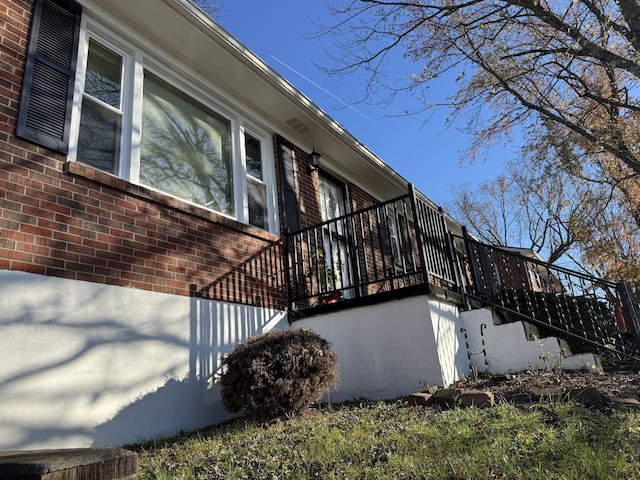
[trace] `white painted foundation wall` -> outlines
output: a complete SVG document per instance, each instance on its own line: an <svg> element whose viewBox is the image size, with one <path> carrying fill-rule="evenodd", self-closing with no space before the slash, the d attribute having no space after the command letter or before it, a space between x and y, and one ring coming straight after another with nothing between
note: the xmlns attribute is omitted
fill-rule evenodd
<svg viewBox="0 0 640 480"><path fill-rule="evenodd" d="M286 312L10 271L0 270L0 450L105 446L117 446L222 422L230 418L222 405L218 385L211 380L220 367L220 360L244 339L272 330L289 328ZM591 353L570 357L559 356L560 342L552 337L536 343L527 340L521 322L495 326L490 309L461 312L455 305L426 296L416 296L365 307L349 309L296 321L292 328L310 327L329 341L340 356L341 387L327 398L335 402L360 398L393 399L415 392L425 385L447 386L470 373L467 343L477 372L506 373L547 366L540 358L541 349L551 355L551 363L561 360L563 368L574 369L596 366L597 360Z"/></svg>
<svg viewBox="0 0 640 480"><path fill-rule="evenodd" d="M490 309L485 308L463 312L461 316L463 326L467 333L467 340L471 357L471 362L478 373L505 374L533 370L558 369L575 370L600 368L596 357L590 353L567 356L569 347L555 337L540 338L536 342L527 338L523 322L519 321L505 324L494 324L493 315Z"/></svg>
<svg viewBox="0 0 640 480"><path fill-rule="evenodd" d="M345 310L293 322L292 328L310 328L328 340L340 357L339 368L342 383L339 390L330 394L330 401L342 401L360 398L381 399L392 399L412 393L427 385L447 386L470 372L464 340L460 330L462 326L458 308L453 305L425 296L418 296L365 307Z"/></svg>
<svg viewBox="0 0 640 480"><path fill-rule="evenodd" d="M288 328L286 312L97 284L2 270L0 274L0 450L102 446L112 446L175 433L224 421L230 417L222 405L218 389L210 381L220 364L220 359L238 343L251 336L272 330Z"/></svg>

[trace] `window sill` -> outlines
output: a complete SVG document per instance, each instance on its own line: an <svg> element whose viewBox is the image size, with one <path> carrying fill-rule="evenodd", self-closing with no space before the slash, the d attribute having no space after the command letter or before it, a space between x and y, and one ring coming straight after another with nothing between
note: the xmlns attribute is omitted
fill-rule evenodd
<svg viewBox="0 0 640 480"><path fill-rule="evenodd" d="M278 235L266 231L237 221L233 219L172 196L138 185L133 184L116 176L75 161L66 161L63 168L64 173L68 175L81 178L124 192L129 195L149 201L187 214L196 216L255 237L270 241L275 241L279 239Z"/></svg>

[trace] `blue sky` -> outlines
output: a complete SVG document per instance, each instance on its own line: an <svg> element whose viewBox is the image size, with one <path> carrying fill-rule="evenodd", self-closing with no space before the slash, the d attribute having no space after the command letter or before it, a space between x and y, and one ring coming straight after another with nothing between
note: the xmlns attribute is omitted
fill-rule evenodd
<svg viewBox="0 0 640 480"><path fill-rule="evenodd" d="M450 198L450 185L469 181L474 183L493 178L502 167L503 161L512 153L505 149L495 152L490 161L461 162L461 154L471 139L454 128L445 128L446 111L442 109L434 113L425 126L425 115L400 115L413 104L410 98L387 105L350 104L360 96L366 82L365 75L353 75L347 78L337 78L324 73L317 65L332 66L332 61L327 52L337 53L329 38L311 38L319 31L315 24L328 25L331 21L326 11L324 1L276 0L263 1L249 0L220 1L226 10L216 20L227 30L347 129L353 135L432 200L441 205ZM427 100L433 103L444 101L452 92L450 83L442 82L430 89L432 97ZM388 78L394 78L409 72L410 66L401 60L388 66Z"/></svg>

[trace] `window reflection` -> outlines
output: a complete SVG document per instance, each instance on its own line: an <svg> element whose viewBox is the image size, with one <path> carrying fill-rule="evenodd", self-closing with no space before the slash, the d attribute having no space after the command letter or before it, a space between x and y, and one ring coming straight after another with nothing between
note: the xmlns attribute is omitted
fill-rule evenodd
<svg viewBox="0 0 640 480"><path fill-rule="evenodd" d="M231 126L229 121L205 108L152 75L146 74L144 81L140 176L140 182L154 188L225 214L234 214L233 181L231 159Z"/></svg>

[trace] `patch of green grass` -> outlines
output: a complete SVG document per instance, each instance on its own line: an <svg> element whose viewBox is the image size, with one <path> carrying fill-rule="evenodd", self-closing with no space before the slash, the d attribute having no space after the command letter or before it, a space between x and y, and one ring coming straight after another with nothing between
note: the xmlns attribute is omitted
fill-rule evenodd
<svg viewBox="0 0 640 480"><path fill-rule="evenodd" d="M640 479L640 415L629 411L608 415L570 404L540 405L526 411L507 404L484 410L472 408L438 412L427 409L409 407L405 404L379 402L327 407L309 412L301 417L260 426L243 420L169 439L153 441L135 447L139 454L139 480L224 479L391 479L495 480Z"/></svg>

